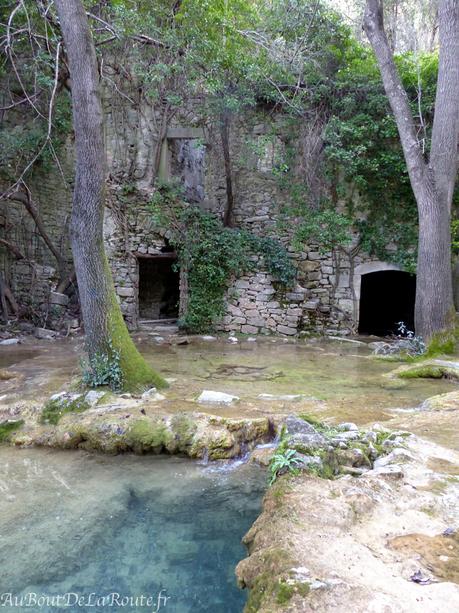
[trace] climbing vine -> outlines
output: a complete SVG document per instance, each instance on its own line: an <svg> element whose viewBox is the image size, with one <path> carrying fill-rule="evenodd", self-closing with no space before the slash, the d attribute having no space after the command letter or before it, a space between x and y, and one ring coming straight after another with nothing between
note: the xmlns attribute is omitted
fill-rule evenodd
<svg viewBox="0 0 459 613"><path fill-rule="evenodd" d="M300 131L297 119L285 120L283 130L284 146L281 157L272 172L285 196L284 211L287 220L296 219L295 243L297 247L314 242L327 251L350 245L358 240L360 249L381 259L401 265L407 271L414 272L416 268L417 226L417 210L398 136L397 128L386 98L374 57L366 48L350 40L335 68L332 78L319 80L310 84L311 95L301 109L305 124L315 127ZM434 106L438 58L436 54L427 54L417 57L407 54L397 57L398 68L417 122L418 136L427 157L430 146L430 137Z"/></svg>
<svg viewBox="0 0 459 613"><path fill-rule="evenodd" d="M187 278L188 293L185 311L181 315L179 323L182 328L190 332L201 333L212 329L225 312L224 297L231 278L239 276L255 268L257 256L262 257L267 269L281 285L291 285L295 277L295 270L284 247L275 239L268 237L258 237L243 229L225 227L221 219L216 215L184 201L181 186L175 182L167 183L159 183L150 203L150 208L155 226L168 228L167 237L174 246L178 255L177 267Z"/></svg>

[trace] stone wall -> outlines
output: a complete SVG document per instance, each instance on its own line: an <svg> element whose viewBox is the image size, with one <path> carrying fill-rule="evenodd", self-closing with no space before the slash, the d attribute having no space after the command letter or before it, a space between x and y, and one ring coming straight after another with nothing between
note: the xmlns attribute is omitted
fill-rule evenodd
<svg viewBox="0 0 459 613"><path fill-rule="evenodd" d="M194 156L200 175L198 183L191 182L191 187L202 207L221 215L226 204L226 183L219 129L198 117L199 101L193 101L169 124L164 142L160 143L158 131L162 110L144 106L139 110L127 106L126 102L105 92L104 102L109 180L104 232L107 251L121 308L130 329L136 329L139 321L139 255L161 255L167 247L167 232L153 227L147 204L153 192L155 159L161 154L160 175L168 179L177 172L190 183L190 174L180 158L192 145L194 139L202 144L204 153ZM355 267L374 260L362 253L352 258L343 252L338 254L322 253L318 245L305 246L303 251L296 252L290 247L294 226L282 229L280 237L298 270L297 286L286 291L264 269L262 260L258 261L257 271L234 280L227 292L228 310L219 329L250 334L275 333L291 336L303 330L333 334L348 334L355 330L358 319L358 294L353 286ZM230 133L230 151L233 164L234 223L262 236L279 233L278 222L281 202L285 195L280 192L273 170L284 146L281 129L262 110L248 113L234 121ZM8 237L27 253L27 260L15 262L7 252L1 252L6 277L19 301L27 299L33 292L39 302L44 303L48 292L56 283L56 264L37 232L30 217L20 204L0 203L1 236ZM32 181L32 190L49 233L70 262L68 227L71 204L71 181L65 186L57 168ZM70 140L63 157L67 169L72 165Z"/></svg>
<svg viewBox="0 0 459 613"><path fill-rule="evenodd" d="M5 248L0 248L0 264L3 275L19 303L30 306L34 310L47 310L50 291L54 289L59 279L57 262L39 232L33 219L23 204L12 200L0 201L0 237L5 239L17 247L24 257L18 260ZM66 262L70 272L72 264L69 235L70 214L71 208L73 163L72 159L73 143L70 137L61 152L61 168L57 168L54 164L49 167L39 168L27 182L34 202L48 234L57 250Z"/></svg>

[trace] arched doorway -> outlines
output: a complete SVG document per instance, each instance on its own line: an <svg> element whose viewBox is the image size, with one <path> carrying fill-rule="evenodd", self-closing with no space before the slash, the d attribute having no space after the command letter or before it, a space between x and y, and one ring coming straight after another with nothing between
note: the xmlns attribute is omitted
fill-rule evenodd
<svg viewBox="0 0 459 613"><path fill-rule="evenodd" d="M361 276L358 333L385 336L397 333L399 322L403 322L409 330L414 330L414 312L416 281L415 275L398 270L384 270L380 271L369 272Z"/></svg>

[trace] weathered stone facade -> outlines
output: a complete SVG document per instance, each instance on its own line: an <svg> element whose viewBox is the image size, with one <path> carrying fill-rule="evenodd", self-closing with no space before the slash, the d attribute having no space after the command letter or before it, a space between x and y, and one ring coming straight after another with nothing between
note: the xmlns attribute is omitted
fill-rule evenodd
<svg viewBox="0 0 459 613"><path fill-rule="evenodd" d="M167 232L153 227L147 204L153 192L155 158L160 158L159 173L162 178L181 177L202 207L222 215L226 201L226 180L219 129L200 120L198 112L185 111L173 119L160 144L157 127L161 122L161 110L148 107L138 110L127 107L125 101L106 95L104 99L109 183L104 233L107 250L122 311L130 328L135 329L139 322L139 258L161 256L168 250ZM306 245L303 251L295 252L290 246L294 227L282 229L280 239L287 248L298 270L297 285L289 290L281 289L259 260L257 271L234 280L227 292L228 309L219 329L250 334L275 333L292 336L303 330L333 334L348 334L355 331L358 320L358 293L356 267L372 262L372 258L360 253L354 255L323 253L318 245ZM273 169L284 145L280 131L259 111L250 113L233 122L230 138L230 151L233 162L234 220L237 226L244 227L258 235L280 234L277 225L282 197ZM3 217L2 236L7 237L27 253L26 259L15 262L5 250L2 255L6 278L19 301L34 294L38 303L46 303L48 293L56 284L56 263L37 234L32 221L21 205L9 202L0 204ZM32 181L31 187L49 233L70 263L71 259L68 237L68 223L71 205L71 188L64 185L57 168ZM190 153L195 146L199 148L190 167ZM194 101L188 108L198 108L200 101ZM64 166L71 167L70 153ZM68 154L72 144L69 137Z"/></svg>

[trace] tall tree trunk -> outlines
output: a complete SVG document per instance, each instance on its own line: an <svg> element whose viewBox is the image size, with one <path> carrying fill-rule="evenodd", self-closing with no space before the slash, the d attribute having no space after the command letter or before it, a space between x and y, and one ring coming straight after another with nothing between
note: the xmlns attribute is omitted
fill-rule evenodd
<svg viewBox="0 0 459 613"><path fill-rule="evenodd" d="M415 328L417 333L428 340L436 333L447 330L452 324L454 320L453 315L454 310L452 280L450 217L449 211L434 190L430 189L423 199L418 201L418 214L419 228L415 312Z"/></svg>
<svg viewBox="0 0 459 613"><path fill-rule="evenodd" d="M376 55L386 93L396 121L411 183L418 207L419 231L415 317L416 332L428 340L436 333L452 327L454 310L453 303L451 257L450 216L451 203L457 171L457 150L459 131L459 71L456 66L459 55L459 3L455 0L439 0L440 57L430 162L425 161L416 134L416 130L407 95L399 77L384 29L382 0L367 0L364 23L364 28Z"/></svg>
<svg viewBox="0 0 459 613"><path fill-rule="evenodd" d="M112 357L119 354L124 388L129 389L150 385L165 386L163 379L150 368L138 351L128 333L116 296L111 273L105 252L103 238L103 222L106 172L103 127L103 117L100 94L98 69L94 45L86 14L81 0L55 0L67 53L70 71L76 156L76 169L71 226L71 241L83 320L85 329L87 350L90 360L102 355Z"/></svg>

